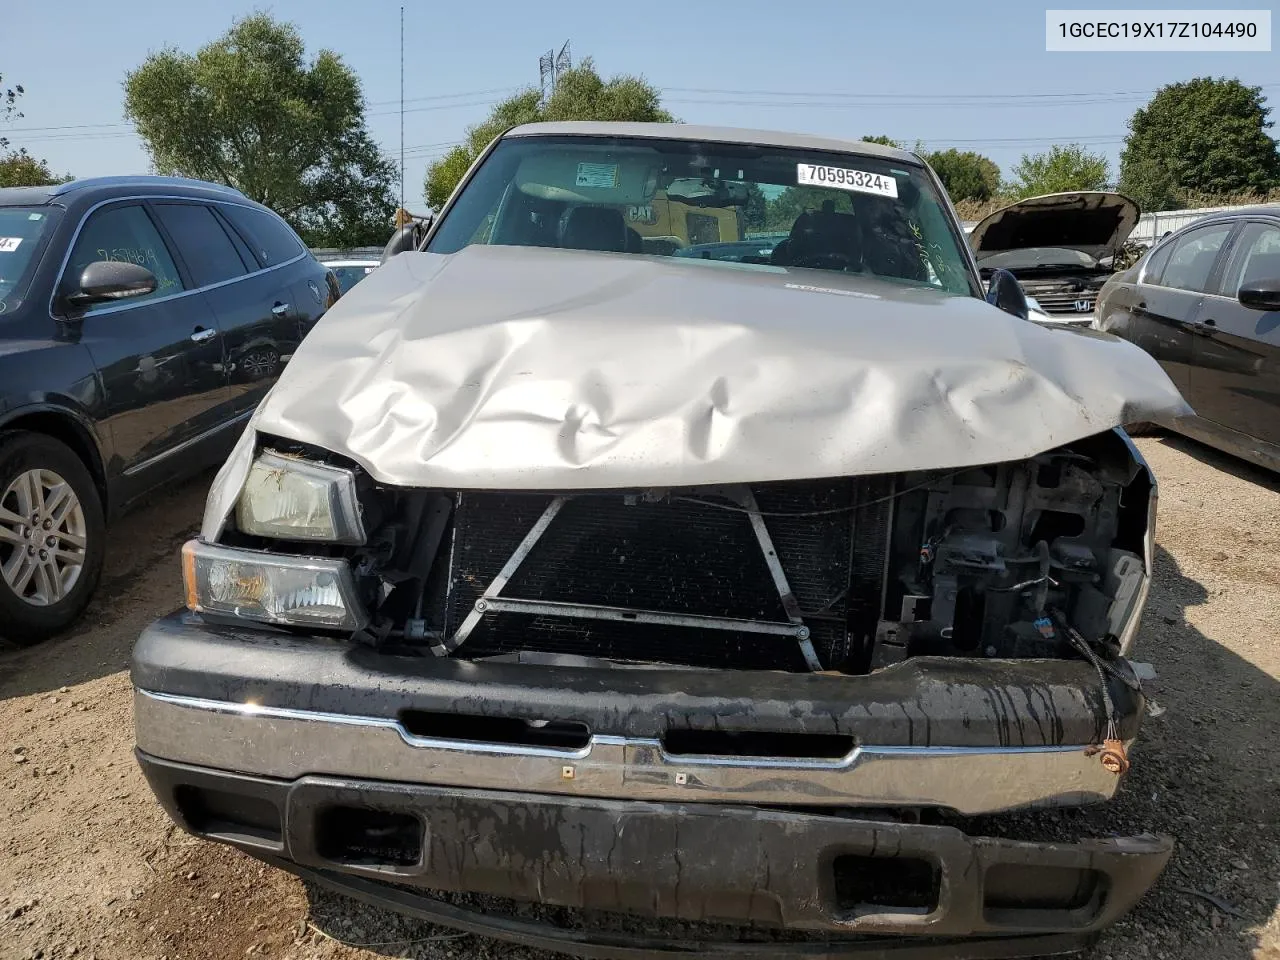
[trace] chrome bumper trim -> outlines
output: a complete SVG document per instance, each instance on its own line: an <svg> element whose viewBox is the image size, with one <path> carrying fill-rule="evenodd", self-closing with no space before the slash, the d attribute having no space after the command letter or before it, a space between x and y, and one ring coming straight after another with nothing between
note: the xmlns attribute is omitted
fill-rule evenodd
<svg viewBox="0 0 1280 960"><path fill-rule="evenodd" d="M227 702L135 690L134 707L137 746L144 752L167 760L287 780L316 775L486 789L658 801L727 802L776 805L950 808L970 816L1033 807L1078 805L1110 799L1120 780L1101 766L1096 747L1085 745L1046 747L879 747L861 744L843 758L816 760L669 755L658 740L596 735L582 749L550 749L415 737L395 720Z"/></svg>

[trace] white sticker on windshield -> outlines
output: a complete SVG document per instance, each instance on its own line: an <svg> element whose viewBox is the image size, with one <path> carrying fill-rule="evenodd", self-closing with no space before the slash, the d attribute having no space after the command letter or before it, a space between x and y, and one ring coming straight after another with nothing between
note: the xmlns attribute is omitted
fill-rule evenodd
<svg viewBox="0 0 1280 960"><path fill-rule="evenodd" d="M894 198L898 197L897 182L892 176L853 169L801 163L797 165L797 184L802 185L815 186L867 193Z"/></svg>
<svg viewBox="0 0 1280 960"><path fill-rule="evenodd" d="M618 187L618 165L614 164L582 162L577 165L576 186L606 189L612 189Z"/></svg>
<svg viewBox="0 0 1280 960"><path fill-rule="evenodd" d="M0 237L0 252L11 252L16 250L22 241L22 238L14 237Z"/></svg>

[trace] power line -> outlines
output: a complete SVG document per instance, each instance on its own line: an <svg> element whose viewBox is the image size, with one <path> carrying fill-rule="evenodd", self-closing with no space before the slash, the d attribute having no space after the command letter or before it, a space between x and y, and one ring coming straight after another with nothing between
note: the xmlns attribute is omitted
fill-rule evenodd
<svg viewBox="0 0 1280 960"><path fill-rule="evenodd" d="M886 108L900 109L921 108L944 108L950 110L968 107L986 109L1032 108L1043 109L1046 105L1042 103L997 103L973 101L950 101L945 103L926 101L915 102L843 101L797 100L793 101L680 98L664 98L663 103L726 106L745 106L771 108L788 107L851 109ZM1088 100L1072 101L1069 105L1109 104L1114 103L1139 103L1141 98L1126 101L1100 100ZM1066 102L1053 104L1055 106L1067 106Z"/></svg>
<svg viewBox="0 0 1280 960"><path fill-rule="evenodd" d="M122 123L101 123L79 124L39 127L3 127L5 134L12 132L28 132L53 131L79 129L100 128L132 127L132 123L126 122Z"/></svg>
<svg viewBox="0 0 1280 960"><path fill-rule="evenodd" d="M51 134L32 137L20 136L10 138L15 142L19 144L42 142L83 141L90 141L133 138L137 136L133 131L123 131L121 132L104 132L84 134ZM7 135L9 131L2 131Z"/></svg>
<svg viewBox="0 0 1280 960"><path fill-rule="evenodd" d="M134 123L126 121L110 123L86 123L43 126L7 126L3 128L5 134L98 129L132 128ZM486 96L494 94L511 92L520 88L507 87L415 98L406 98L405 103L439 102L458 98ZM440 104L434 107L410 108L407 112L435 109L449 109L456 106L488 105L497 101L485 100L476 103L456 104ZM365 106L385 106L399 103L398 100L369 102ZM398 110L371 112L369 116L397 115Z"/></svg>
<svg viewBox="0 0 1280 960"><path fill-rule="evenodd" d="M993 100L1003 100L1050 99L1084 97L1093 98L1141 97L1154 95L1159 89L1120 91L1102 91L1024 94L985 94L975 93L933 94L853 93L835 92L823 94L812 90L800 91L772 91L708 88L665 87L662 92L710 94L745 96L825 97L855 97L861 99L877 99L889 101L905 99L925 99L933 101L980 99ZM1259 84L1263 88L1280 87L1280 83Z"/></svg>
<svg viewBox="0 0 1280 960"><path fill-rule="evenodd" d="M1058 143L1099 144L1124 141L1126 137L1122 135L1110 134L1102 135L1002 138L970 139L942 138L931 139L921 138L921 142L926 143L970 144L1021 144Z"/></svg>
<svg viewBox="0 0 1280 960"><path fill-rule="evenodd" d="M518 91L521 87L503 87L469 91L457 93L426 96L405 99L404 103L436 102L444 100L483 96ZM387 100L383 101L368 101L365 106L384 106L398 104L400 100Z"/></svg>
<svg viewBox="0 0 1280 960"><path fill-rule="evenodd" d="M406 108L404 113L412 113L445 110L475 106L484 106L493 105L502 101L492 100L487 100L448 104L442 104L420 107ZM393 115L397 114L399 110L367 112L366 117L373 117Z"/></svg>
<svg viewBox="0 0 1280 960"><path fill-rule="evenodd" d="M450 147L460 145L466 141L459 140L457 141L446 141L406 146L406 150L411 151L420 150L425 148Z"/></svg>
<svg viewBox="0 0 1280 960"><path fill-rule="evenodd" d="M795 91L774 91L721 88L690 88L673 86L662 88L662 93L714 94L735 97L789 97L801 99L780 103L773 101L708 99L700 97L671 99L666 102L715 105L778 106L844 106L844 103L826 103L835 100L853 101L855 106L872 106L880 103L897 106L952 106L969 104L989 106L1018 106L1032 100L1066 100L1083 97L1082 104L1111 103L1153 95L1157 89L1118 91L1084 91L1056 93L998 94L972 93L940 94L909 94ZM479 100L463 103L441 103L445 101L518 92L523 87L509 86L404 99L404 103L429 103L435 106L409 108L405 112L411 112L491 105L499 101ZM4 128L5 134L132 127L130 122L72 124L48 126L12 126ZM368 101L367 108L399 104L400 100ZM398 114L398 110L369 112L367 116L385 116ZM1259 84L1264 89L1280 87L1280 83Z"/></svg>

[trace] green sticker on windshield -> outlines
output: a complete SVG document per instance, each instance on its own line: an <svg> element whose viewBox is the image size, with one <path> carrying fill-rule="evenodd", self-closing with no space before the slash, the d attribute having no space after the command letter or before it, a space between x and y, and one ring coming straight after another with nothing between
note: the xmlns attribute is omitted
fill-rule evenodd
<svg viewBox="0 0 1280 960"><path fill-rule="evenodd" d="M581 162L577 166L575 186L603 189L615 189L618 185L618 164Z"/></svg>

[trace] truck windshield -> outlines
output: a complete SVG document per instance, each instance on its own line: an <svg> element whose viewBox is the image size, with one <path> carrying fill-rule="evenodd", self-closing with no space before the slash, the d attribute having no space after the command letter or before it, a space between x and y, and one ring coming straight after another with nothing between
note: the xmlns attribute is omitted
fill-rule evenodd
<svg viewBox="0 0 1280 960"><path fill-rule="evenodd" d="M24 297L35 266L35 254L52 226L51 207L0 207L0 313L15 308Z"/></svg>
<svg viewBox="0 0 1280 960"><path fill-rule="evenodd" d="M966 295L975 293L959 235L922 166L890 158L754 144L618 137L514 136L499 143L446 211L427 250L451 254L470 244L522 245L723 261L766 270L803 268L859 274Z"/></svg>

